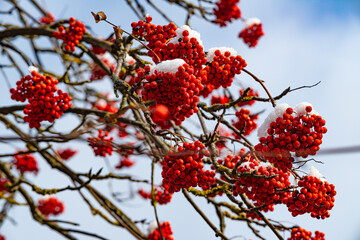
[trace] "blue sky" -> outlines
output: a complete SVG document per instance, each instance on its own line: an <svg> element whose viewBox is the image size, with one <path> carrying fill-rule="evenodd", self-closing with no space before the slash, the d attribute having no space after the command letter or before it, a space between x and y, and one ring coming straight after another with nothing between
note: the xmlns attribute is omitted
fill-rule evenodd
<svg viewBox="0 0 360 240"><path fill-rule="evenodd" d="M227 28L221 28L197 19L192 20L192 25L201 35L205 49L217 46L233 47L244 57L248 64L248 69L266 82L270 92L276 95L289 86L294 87L313 84L321 80L319 87L292 92L278 102L286 102L292 106L304 101L310 102L327 122L328 133L324 137L322 149L346 146L360 145L360 115L357 104L360 87L360 62L358 57L360 53L360 11L359 1L321 1L251 0L242 0L240 5L244 18L257 17L262 20L266 34L255 49L248 49L237 36L243 26L240 22L235 22ZM359 239L360 210L357 206L360 195L358 191L360 182L356 169L360 168L360 153L338 155L320 155L315 158L326 164L316 166L326 177L329 182L334 184L338 193L330 219L322 220L311 219L308 215L292 218L284 207L277 207L269 216L279 220L292 222L312 231L319 230L325 232L327 240L348 239ZM129 30L131 22L137 19L126 6L124 1L65 1L46 1L46 7L57 16L67 17L74 16L91 26L94 32L101 36L107 36L113 28L103 23L94 24L90 11L104 11L111 21ZM216 239L210 229L192 209L178 192L169 206L159 207L160 220L171 221L175 239ZM101 220L91 217L81 199L69 193L62 193L58 196L66 203L66 213L59 218L84 222L83 226L111 239L130 239L125 231L103 224ZM18 223L17 227L7 221L0 231L7 236L8 240L20 239L30 236L39 239L63 239L57 234L50 231L31 220L28 210L23 207L18 207L9 213ZM98 170L102 165L100 159L94 159L89 148L77 142L73 146L79 146L80 154L68 164L72 167L85 172L90 166ZM67 180L56 174L40 161L41 171L35 181L43 183L43 187L62 187L69 184ZM143 200L135 199L135 201L120 206L137 219L154 218L152 209ZM249 232L245 224L228 221L226 233L230 236L240 235L254 238ZM15 104L9 100L8 87L0 76L0 106ZM150 162L140 158L134 170L137 176L147 176ZM178 25L182 25L184 16L176 7L166 9ZM202 199L196 199L207 215L216 223L215 211ZM258 103L253 107L258 110L267 109L266 113L260 119L260 124L271 108L270 104ZM243 84L257 87L250 78L242 75L236 80ZM128 184L113 182L115 188L120 191L127 191ZM161 16L153 15L154 23L165 23ZM0 153L9 152L8 146L0 143ZM19 76L11 72L10 78L13 85ZM108 192L106 184L99 183L98 187ZM102 86L94 85L112 91L109 83ZM265 231L268 239L273 239L272 233ZM64 121L71 122L72 118L67 116ZM0 134L6 131L0 125ZM54 63L55 70L62 71ZM0 20L8 21L2 15ZM256 141L255 133L251 140ZM110 159L115 164L117 159ZM1 1L0 8L5 4Z"/></svg>

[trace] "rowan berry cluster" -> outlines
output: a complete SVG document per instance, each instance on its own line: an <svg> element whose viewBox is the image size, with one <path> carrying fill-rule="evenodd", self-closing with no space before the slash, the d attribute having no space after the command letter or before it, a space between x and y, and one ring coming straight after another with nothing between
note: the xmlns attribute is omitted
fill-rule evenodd
<svg viewBox="0 0 360 240"><path fill-rule="evenodd" d="M246 136L249 135L250 135L251 132L257 128L257 123L254 121L258 119L258 115L257 114L253 115L250 115L250 110L248 110L243 108L239 111L236 111L235 115L236 115L237 119L238 117L237 121L232 120L232 125ZM234 133L232 134L236 137L234 138L240 139L241 137Z"/></svg>
<svg viewBox="0 0 360 240"><path fill-rule="evenodd" d="M54 196L49 196L51 197L46 197L42 199L39 200L37 206L38 210L46 217L48 218L51 215L56 216L62 213L63 213L65 208L63 203L60 201Z"/></svg>
<svg viewBox="0 0 360 240"><path fill-rule="evenodd" d="M181 122L185 120L185 117L189 117L198 111L197 104L199 100L198 94L203 89L203 85L201 83L201 79L196 77L194 74L194 69L189 65L180 59L161 62L157 65L154 73L146 76L146 81L144 85L144 88L141 93L144 101L153 100L158 104L162 104L168 108L168 112L170 119L174 120L177 125L181 124ZM171 63L171 69L166 67ZM166 69L162 69L165 65Z"/></svg>
<svg viewBox="0 0 360 240"><path fill-rule="evenodd" d="M81 21L76 21L74 17L69 18L69 27L65 29L62 25L58 28L58 32L53 32L53 37L63 40L64 45L64 49L67 51L75 51L75 46L77 46L80 42L84 33L86 30L84 23L80 22Z"/></svg>
<svg viewBox="0 0 360 240"><path fill-rule="evenodd" d="M236 51L232 49L222 48L213 48L209 50L207 56L209 63L204 69L207 74L207 79L206 83L214 86L214 89L217 89L222 86L224 88L231 86L235 74L240 74L242 69L247 66L246 62L240 55L236 55Z"/></svg>
<svg viewBox="0 0 360 240"><path fill-rule="evenodd" d="M12 163L22 175L23 174L26 172L32 172L36 174L38 173L39 169L38 170L36 159L30 154L18 154L20 155L15 155L13 160Z"/></svg>
<svg viewBox="0 0 360 240"><path fill-rule="evenodd" d="M291 184L289 180L290 172L284 172L275 168L269 163L259 162L253 158L252 158L242 163L237 171L241 173L250 174L239 177L239 181L236 182L233 188L233 192L234 196L245 193L248 198L254 201L256 206L258 206L285 202L290 197L291 193L282 190L287 189Z"/></svg>
<svg viewBox="0 0 360 240"><path fill-rule="evenodd" d="M274 211L274 208L275 204L266 205L262 205L255 201L254 206L259 209L257 210L265 213ZM260 221L263 219L254 211L250 211L252 212L247 212L246 215L247 218L255 219Z"/></svg>
<svg viewBox="0 0 360 240"><path fill-rule="evenodd" d="M155 198L156 202L160 204L160 205L164 205L170 202L172 198L173 193L169 193L168 188L169 187L165 184L164 184L160 187L155 187ZM146 192L145 190L141 189L138 192L140 196L144 198L145 199L152 199L151 192Z"/></svg>
<svg viewBox="0 0 360 240"><path fill-rule="evenodd" d="M44 76L32 70L31 74L21 78L21 80L16 83L18 88L10 88L11 98L14 100L24 102L26 99L30 103L25 106L24 112L27 116L24 117L24 121L29 123L29 127L31 128L35 127L40 128L40 123L43 121L55 122L54 121L62 116L63 112L70 108L72 98L68 94L57 89L58 80L50 76ZM59 96L54 96L56 92Z"/></svg>
<svg viewBox="0 0 360 240"><path fill-rule="evenodd" d="M298 228L293 228L291 232L291 237L290 237L286 240L325 240L325 234L321 232L317 231L315 232L315 236L312 237L312 232L307 230L300 227L296 227Z"/></svg>
<svg viewBox="0 0 360 240"><path fill-rule="evenodd" d="M241 12L237 4L240 0L219 0L216 4L216 8L213 9L213 12L217 19L213 22L217 24L218 24L222 27L226 26L228 22L232 22L233 18L235 20L241 18Z"/></svg>
<svg viewBox="0 0 360 240"><path fill-rule="evenodd" d="M211 105L218 104L223 104L221 105L228 103L229 101L229 97L225 96L219 96L213 95L211 99Z"/></svg>
<svg viewBox="0 0 360 240"><path fill-rule="evenodd" d="M176 36L175 30L177 29L176 24L172 23L163 26L151 24L152 19L149 15L144 21L134 22L131 24L132 28L132 34L148 41L147 47L148 47L158 55L162 60L167 60L163 58L165 49L164 49L168 40ZM148 55L154 59L152 60L156 63L160 60L149 50Z"/></svg>
<svg viewBox="0 0 360 240"><path fill-rule="evenodd" d="M247 97L257 97L259 96L258 92L255 92L254 89L250 88L250 89L247 93ZM248 105L250 106L254 104L255 102L255 100L250 100L252 101L241 102L237 104L237 106L242 107ZM244 92L244 89L241 89L240 92L240 96L243 96Z"/></svg>
<svg viewBox="0 0 360 240"><path fill-rule="evenodd" d="M59 149L56 151L57 153L61 158L61 159L66 160L70 159L73 156L79 151L75 150L70 149L72 148L67 148L65 149Z"/></svg>
<svg viewBox="0 0 360 240"><path fill-rule="evenodd" d="M129 156L123 156L121 160L119 162L115 167L117 169L128 168L134 165L135 163L135 162L131 160Z"/></svg>
<svg viewBox="0 0 360 240"><path fill-rule="evenodd" d="M107 155L112 155L113 148L112 143L113 137L107 137L109 136L109 132L103 132L103 130L99 129L98 132L99 134L97 138L90 137L88 138L89 146L93 148L95 156L100 156L104 157Z"/></svg>
<svg viewBox="0 0 360 240"><path fill-rule="evenodd" d="M164 159L162 163L163 167L162 170L163 184L168 185L170 193L177 192L181 190L181 188L186 188L199 186L202 187L208 187L215 182L214 175L215 177L215 172L203 169L204 165L202 159L204 155L209 155L209 152L206 150L204 145L198 141L193 142L195 143L190 143L186 142L181 146L178 147L176 152L170 151L168 155Z"/></svg>
<svg viewBox="0 0 360 240"><path fill-rule="evenodd" d="M238 161L242 158L241 157L236 155L236 156L233 157L232 155L228 155L224 160L219 159L217 162L218 162L218 164L222 165L228 168L233 169Z"/></svg>
<svg viewBox="0 0 360 240"><path fill-rule="evenodd" d="M160 223L161 232L164 240L174 240L174 238L172 236L173 232L171 228L170 222L162 222L164 223ZM154 230L149 228L149 235L147 236L147 240L162 240L161 235L158 227L155 229ZM155 221L156 227L157 225Z"/></svg>
<svg viewBox="0 0 360 240"><path fill-rule="evenodd" d="M46 24L50 24L54 22L55 22L55 18L53 14L51 13L47 13L46 15L41 17L40 20L41 23Z"/></svg>
<svg viewBox="0 0 360 240"><path fill-rule="evenodd" d="M240 32L239 37L243 39L245 43L246 44L250 47L255 47L258 43L259 38L265 34L262 27L262 22L261 24L260 20L253 18L254 19L249 19L245 22L246 28L245 28Z"/></svg>
<svg viewBox="0 0 360 240"><path fill-rule="evenodd" d="M309 155L315 155L320 148L319 146L322 142L323 134L327 132L325 125L325 121L322 117L315 113L310 105L306 105L306 103L303 103L296 106L297 112L296 114L292 108L288 107L284 113L279 115L276 119L270 123L266 131L267 137L263 136L259 138L260 143L255 146L255 150L257 151L269 161L275 164L275 166L282 169L291 168L293 159L290 154L290 152L294 152L296 156L305 158Z"/></svg>
<svg viewBox="0 0 360 240"><path fill-rule="evenodd" d="M288 199L287 204L288 209L294 217L306 213L311 213L311 217L319 219L324 219L330 216L329 210L333 209L335 199L333 198L336 194L335 188L333 184L330 184L324 180L320 180L318 177L312 176L306 176L298 182L298 186L301 188L300 191L297 190L293 192L291 197Z"/></svg>

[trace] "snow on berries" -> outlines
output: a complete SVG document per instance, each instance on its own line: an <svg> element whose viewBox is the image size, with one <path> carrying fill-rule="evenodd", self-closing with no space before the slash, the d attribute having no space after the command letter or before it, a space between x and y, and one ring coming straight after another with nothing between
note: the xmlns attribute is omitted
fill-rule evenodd
<svg viewBox="0 0 360 240"><path fill-rule="evenodd" d="M242 38L246 44L250 47L254 47L257 45L260 38L262 36L265 34L262 27L262 24L258 18L251 18L245 21L245 28L240 32L239 37L240 38Z"/></svg>
<svg viewBox="0 0 360 240"><path fill-rule="evenodd" d="M213 12L216 17L214 21L214 23L218 24L222 27L226 26L226 25L234 20L241 18L241 12L237 4L240 0L220 0L216 2L216 6L213 10Z"/></svg>
<svg viewBox="0 0 360 240"><path fill-rule="evenodd" d="M173 193L169 193L168 188L169 187L165 184L161 185L163 186L158 187L154 187L155 189L155 198L156 202L160 204L160 205L164 205L170 202L172 198ZM146 192L145 190L141 189L138 192L141 197L145 199L152 199L151 192Z"/></svg>
<svg viewBox="0 0 360 240"><path fill-rule="evenodd" d="M209 152L205 148L204 144L200 143L198 140L193 143L184 142L183 146L178 146L177 151L169 151L168 155L164 159L162 162L162 170L163 184L168 185L170 193L177 192L184 188L194 187L198 186L203 187L208 187L215 182L214 175L215 177L215 172L203 169L204 165L202 159L204 155L209 155Z"/></svg>
<svg viewBox="0 0 360 240"><path fill-rule="evenodd" d="M291 236L286 240L325 240L325 234L319 231L317 231L315 232L315 236L312 237L312 232L307 230L300 227L296 227L291 229Z"/></svg>
<svg viewBox="0 0 360 240"><path fill-rule="evenodd" d="M54 120L60 118L64 111L68 110L71 106L71 102L72 98L65 92L57 89L58 80L49 75L45 76L38 73L36 67L28 67L32 74L21 78L21 80L17 82L17 88L10 88L11 99L22 102L28 101L28 103L25 107L24 112L25 116L24 121L29 123L29 128L41 128L40 122L45 121L54 122Z"/></svg>
<svg viewBox="0 0 360 240"><path fill-rule="evenodd" d="M258 130L258 134L260 143L255 146L255 150L262 156L269 161L275 164L275 166L284 170L291 168L293 159L290 154L291 152L295 153L295 156L305 158L311 155L315 155L320 148L323 136L327 131L326 127L324 127L325 121L312 107L310 103L300 103L295 107L295 111L286 104L280 104L275 107L272 113L270 113Z"/></svg>
<svg viewBox="0 0 360 240"><path fill-rule="evenodd" d="M291 196L286 203L289 211L295 216L300 215L306 213L311 213L311 217L319 219L324 219L330 216L329 210L333 208L335 199L334 196L336 195L335 186L325 181L319 171L312 167L309 174L301 179L298 183L299 188L300 186L300 191L298 190L294 191Z"/></svg>
<svg viewBox="0 0 360 240"><path fill-rule="evenodd" d="M37 206L38 210L47 218L51 215L56 216L62 213L63 213L65 208L63 203L54 196L46 196L38 201Z"/></svg>
<svg viewBox="0 0 360 240"><path fill-rule="evenodd" d="M109 132L104 131L100 129L99 128L98 133L99 133L97 138L89 137L88 139L89 145L92 149L93 148L95 156L100 156L104 157L107 155L112 155L113 148L112 143L113 137L107 137L109 136Z"/></svg>
<svg viewBox="0 0 360 240"><path fill-rule="evenodd" d="M147 240L160 240L162 239L161 236L156 220L149 225L148 232ZM164 238L164 240L174 240L174 238L172 236L173 232L171 228L170 222L162 222L164 223L160 223L161 232Z"/></svg>
<svg viewBox="0 0 360 240"><path fill-rule="evenodd" d="M16 168L22 175L27 172L31 172L37 174L39 170L37 166L37 162L35 158L30 154L17 154L19 155L15 155L13 160L12 163Z"/></svg>
<svg viewBox="0 0 360 240"><path fill-rule="evenodd" d="M175 59L179 58L183 60L194 68L195 72L202 70L202 65L206 64L206 59L199 33L191 29L189 26L185 25L179 28L173 23L164 26L158 25L158 26L151 24L148 22L139 21L131 24L133 28L133 34L137 36L145 38L148 42L148 47L152 50L148 52L148 56L152 57L153 61L157 63L162 61Z"/></svg>
<svg viewBox="0 0 360 240"><path fill-rule="evenodd" d="M268 162L260 162L252 157L244 161L236 171L243 174L243 176L239 177L237 182L235 182L233 193L236 197L239 194L245 193L248 198L254 201L256 206L266 205L270 204L279 203L283 203L292 194L286 191L280 191L287 189L291 184L289 180L290 172L284 172L274 167ZM245 175L244 173L249 173Z"/></svg>
<svg viewBox="0 0 360 240"><path fill-rule="evenodd" d="M76 21L74 17L69 18L69 27L65 29L62 25L58 28L58 32L53 32L53 37L63 40L64 45L64 49L67 51L75 51L75 46L79 44L86 29L84 23L80 22L81 21Z"/></svg>
<svg viewBox="0 0 360 240"><path fill-rule="evenodd" d="M144 84L144 88L141 93L142 95L143 101L154 101L158 104L165 105L168 109L170 119L175 121L175 124L179 125L183 121L198 111L197 105L199 92L203 89L203 85L201 83L201 79L195 76L193 68L180 59L163 61L151 69L152 74L146 75L146 80Z"/></svg>
<svg viewBox="0 0 360 240"><path fill-rule="evenodd" d="M56 151L59 156L60 156L62 160L67 160L74 156L78 151L76 150L72 150L71 148L68 148L64 149L59 149Z"/></svg>

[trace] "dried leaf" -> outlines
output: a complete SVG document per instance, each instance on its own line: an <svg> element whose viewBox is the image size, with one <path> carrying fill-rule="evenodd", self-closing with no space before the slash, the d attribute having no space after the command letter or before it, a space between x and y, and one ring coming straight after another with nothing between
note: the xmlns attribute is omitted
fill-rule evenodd
<svg viewBox="0 0 360 240"><path fill-rule="evenodd" d="M93 12L90 13L93 15L93 16L96 23L97 23L101 20L100 16L96 14Z"/></svg>
<svg viewBox="0 0 360 240"><path fill-rule="evenodd" d="M115 33L116 39L117 40L122 40L122 36L123 30L121 28L117 27L113 27Z"/></svg>
<svg viewBox="0 0 360 240"><path fill-rule="evenodd" d="M107 18L106 14L104 12L100 11L101 12L97 12L96 14L93 12L90 13L92 14L94 18L96 23L97 23L102 20L106 20Z"/></svg>
<svg viewBox="0 0 360 240"><path fill-rule="evenodd" d="M101 17L100 21L101 20L106 20L107 18L106 14L104 12L100 11L101 12L97 12L97 15Z"/></svg>

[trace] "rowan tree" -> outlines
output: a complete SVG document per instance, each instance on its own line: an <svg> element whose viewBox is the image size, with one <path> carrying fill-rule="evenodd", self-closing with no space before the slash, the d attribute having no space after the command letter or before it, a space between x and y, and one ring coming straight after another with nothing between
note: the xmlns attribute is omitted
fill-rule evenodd
<svg viewBox="0 0 360 240"><path fill-rule="evenodd" d="M109 35L101 38L94 36L85 23L73 16L67 19L58 19L35 0L30 1L33 9L29 10L16 1L8 0L9 10L1 12L19 17L20 23L0 24L0 44L8 62L1 64L2 71L15 70L19 73L19 79L9 79L12 105L0 107L0 121L6 128L4 146L16 140L18 149L0 155L0 195L3 208L0 218L0 223L9 217L8 210L23 204L35 220L60 234L67 239L81 239L83 235L94 238L106 239L94 229L83 229L72 221L59 219L68 204L57 195L65 191L81 197L83 205L97 218L132 235L134 239L173 239L171 222L158 216L157 208L170 203L174 195L182 195L207 224L216 237L225 240L231 238L225 233L226 221L237 221L239 226L249 228L258 239L265 239L259 229L268 228L274 233L272 239L324 239L324 233L317 231L312 233L296 225L283 224L266 217L268 211L276 211L276 205L285 205L292 216L305 214L320 221L329 217L334 204L336 192L334 185L328 182L314 166L308 174L301 170L316 158L327 130L325 121L309 102L301 102L294 107L277 101L301 88L287 88L274 97L266 87L267 83L248 70L246 60L233 48L225 46L227 42L219 42L219 47L204 49L201 31L195 31L190 24L192 17L197 16L213 24L223 27L234 21L242 22L244 27L239 33L247 47L256 47L264 34L263 25L258 18L243 18L238 0L166 1L186 10L185 25L176 24L152 1L126 2L139 18L120 23L121 27L103 12L94 9L93 15L95 22L109 29ZM122 205L136 197L142 197L155 213L140 220L122 210ZM35 181L42 172L38 165L40 161L48 165L54 173L61 174L70 183L61 187L44 187L52 184ZM119 198L114 191L109 197L106 189L96 187L98 181L108 181L112 186L125 181L132 184L127 198ZM83 159L77 159L78 150L72 146L73 142L79 142L88 148L92 158L97 158L103 168L96 170ZM262 123L258 122L258 113L250 107L258 102L270 103L273 110ZM215 208L218 219L210 219L193 198L202 198ZM243 75L248 75L267 95L260 95L257 89L233 84L241 81ZM60 73L44 62L45 54L58 57L64 69ZM146 166L151 178L135 178L130 169L139 164ZM155 9L169 23L161 25L145 12L148 7ZM30 43L34 54L25 54L15 38L21 38ZM112 87L105 90L94 88L92 83L110 80ZM70 161L82 161L86 172L71 168ZM63 119L68 114L74 118L64 131ZM251 142L247 137L257 131L257 142ZM45 39L51 43L45 48L38 42ZM109 156L118 160L116 164L109 163ZM149 226L148 231L143 231L143 226Z"/></svg>

